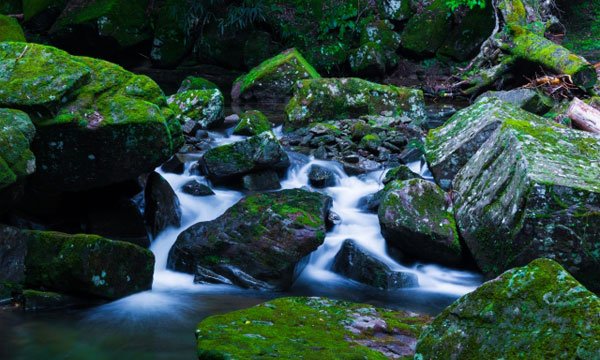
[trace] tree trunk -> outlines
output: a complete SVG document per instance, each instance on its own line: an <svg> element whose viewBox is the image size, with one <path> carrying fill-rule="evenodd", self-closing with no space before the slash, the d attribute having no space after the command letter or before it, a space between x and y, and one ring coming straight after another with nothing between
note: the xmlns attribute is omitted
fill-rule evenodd
<svg viewBox="0 0 600 360"><path fill-rule="evenodd" d="M570 118L577 127L583 130L593 133L600 134L600 110L588 105L579 99L578 98L574 98L569 107L565 115Z"/></svg>

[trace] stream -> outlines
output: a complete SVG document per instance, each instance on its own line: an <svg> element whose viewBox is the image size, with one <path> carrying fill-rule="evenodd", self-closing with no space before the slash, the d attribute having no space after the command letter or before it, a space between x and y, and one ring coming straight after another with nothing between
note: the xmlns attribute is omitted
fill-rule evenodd
<svg viewBox="0 0 600 360"><path fill-rule="evenodd" d="M435 315L460 296L473 290L482 282L481 275L467 271L455 270L431 264L400 264L388 255L384 238L381 234L377 216L360 208L360 199L381 189L384 170L360 176L347 176L339 163L312 159L296 153L289 153L292 164L282 184L283 189L304 188L325 193L333 198L333 211L340 216L342 222L329 231L323 244L314 252L301 262L295 283L290 292L270 292L246 290L224 285L199 285L193 283L193 276L166 270L168 253L180 233L194 223L216 219L244 196L242 192L224 188L213 188L215 196L195 197L181 192L180 187L192 178L209 185L208 180L201 176L190 175L190 167L202 154L195 154L187 157L184 175L169 174L158 170L177 193L182 207L182 227L165 229L152 243L151 250L156 258L153 289L92 308L40 313L0 312L0 355L0 359L185 359L195 359L194 329L197 323L207 316L249 307L276 297L289 296L324 296ZM389 291L378 290L356 283L330 271L333 259L344 239L353 238L366 250L396 270L412 272L417 275L421 287ZM337 186L319 190L310 188L307 171L313 163L331 169L337 176ZM229 135L230 131L209 133L215 146L236 142L245 137ZM408 165L414 171L429 179L431 175L423 162L417 161ZM281 136L281 127L275 129L276 135Z"/></svg>

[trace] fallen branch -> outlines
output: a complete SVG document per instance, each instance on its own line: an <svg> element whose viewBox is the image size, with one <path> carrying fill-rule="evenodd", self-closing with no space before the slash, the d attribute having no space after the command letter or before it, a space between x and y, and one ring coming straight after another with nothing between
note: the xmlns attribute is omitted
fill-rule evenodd
<svg viewBox="0 0 600 360"><path fill-rule="evenodd" d="M574 98L569 107L565 115L570 118L577 127L583 130L593 133L600 134L600 111L577 98Z"/></svg>

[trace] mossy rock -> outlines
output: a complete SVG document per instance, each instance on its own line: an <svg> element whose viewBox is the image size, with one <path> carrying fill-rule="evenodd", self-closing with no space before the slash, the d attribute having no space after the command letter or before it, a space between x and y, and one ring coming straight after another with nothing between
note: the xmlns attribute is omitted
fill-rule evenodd
<svg viewBox="0 0 600 360"><path fill-rule="evenodd" d="M316 79L321 77L316 71L296 49L290 49L272 58L266 60L256 67L251 70L248 74L243 75L234 82L231 95L233 100L252 100L267 101L275 99L280 99L291 96L293 88L297 81L304 79Z"/></svg>
<svg viewBox="0 0 600 360"><path fill-rule="evenodd" d="M429 261L450 265L460 265L463 260L463 253L458 234L451 205L446 193L433 183L422 179L411 179L404 181L395 181L386 185L378 212L382 235L390 246L395 247L404 254L414 259Z"/></svg>
<svg viewBox="0 0 600 360"><path fill-rule="evenodd" d="M111 299L117 299L141 291L151 289L154 265L154 256L150 251L129 243L110 240L94 235L71 235L55 232L33 231L24 231L27 241L27 254L25 260L25 283L29 288L38 289L49 289L60 292Z"/></svg>
<svg viewBox="0 0 600 360"><path fill-rule="evenodd" d="M408 166L404 165L399 166L391 169L387 171L382 181L383 184L386 185L396 180L400 181L423 178L420 175L412 171Z"/></svg>
<svg viewBox="0 0 600 360"><path fill-rule="evenodd" d="M92 32L99 37L113 39L116 44L124 48L133 46L150 39L152 35L150 21L147 12L149 5L149 0L81 0L68 2L64 9L50 30L54 36L60 36L84 29Z"/></svg>
<svg viewBox="0 0 600 360"><path fill-rule="evenodd" d="M16 19L11 17L2 15L0 13L0 42L7 41L22 42L26 41L25 35L20 25Z"/></svg>
<svg viewBox="0 0 600 360"><path fill-rule="evenodd" d="M427 161L436 181L442 188L447 189L451 188L452 181L458 172L488 139L494 131L504 122L511 119L518 119L532 123L551 124L550 120L535 115L494 97L485 97L474 104L456 113L441 127L430 131L425 142L425 152Z"/></svg>
<svg viewBox="0 0 600 360"><path fill-rule="evenodd" d="M427 56L434 55L443 45L451 30L452 24L451 12L446 4L446 0L434 0L418 10L416 14L412 16L406 25L401 35L401 45L404 50L408 51L420 56Z"/></svg>
<svg viewBox="0 0 600 360"><path fill-rule="evenodd" d="M411 6L411 1L403 0L376 0L376 3L380 12L387 20L400 21L404 21L409 19L413 14L413 10Z"/></svg>
<svg viewBox="0 0 600 360"><path fill-rule="evenodd" d="M182 82L177 92L179 93L191 90L219 90L218 86L212 82L204 78L200 77L192 76L187 76Z"/></svg>
<svg viewBox="0 0 600 360"><path fill-rule="evenodd" d="M557 263L548 259L538 259L523 267L510 270L495 279L484 284L473 292L462 297L436 317L431 325L425 328L419 339L415 359L501 359L596 359L600 353L600 299L585 288Z"/></svg>
<svg viewBox="0 0 600 360"><path fill-rule="evenodd" d="M506 102L508 102L526 111L539 115L544 115L553 108L555 104L553 99L548 96L541 91L536 89L512 89L514 90L502 91L488 91L481 95L477 100L490 97L494 97Z"/></svg>
<svg viewBox="0 0 600 360"><path fill-rule="evenodd" d="M196 224L181 233L169 254L168 267L174 270L200 275L209 271L227 279L218 282L258 288L273 287L283 289L291 287L295 267L301 259L309 254L324 242L326 228L326 220L333 201L328 196L298 189L251 195L243 199L215 220ZM197 276L197 281L205 283L206 278ZM249 286L248 277L253 285Z"/></svg>
<svg viewBox="0 0 600 360"><path fill-rule="evenodd" d="M301 80L297 85L293 97L285 108L286 114L285 129L294 129L303 127L315 122L355 118L365 115L380 115L384 113L390 116L405 116L414 120L420 120L425 117L424 108L424 100L422 91L414 89L379 84L356 78L320 78L322 79Z"/></svg>
<svg viewBox="0 0 600 360"><path fill-rule="evenodd" d="M268 131L271 131L271 124L266 116L261 112L257 110L251 110L245 112L241 114L239 122L233 131L233 134L239 135L252 136Z"/></svg>
<svg viewBox="0 0 600 360"><path fill-rule="evenodd" d="M213 148L206 152L200 162L205 174L214 182L220 183L224 182L240 180L243 175L264 170L285 171L290 165L289 157L273 133L268 131L242 141Z"/></svg>
<svg viewBox="0 0 600 360"><path fill-rule="evenodd" d="M387 21L378 21L366 22L362 27L360 33L360 40L361 46L349 54L348 58L351 69L354 73L369 75L381 75L385 74L386 70L395 66L398 62L398 58L396 51L400 44L400 35L394 31L392 24Z"/></svg>
<svg viewBox="0 0 600 360"><path fill-rule="evenodd" d="M512 118L504 121L455 177L455 202L457 223L462 235L476 262L486 275L495 276L512 267L524 265L539 257L552 258L566 268L575 278L594 291L600 291L600 214L597 210L600 206L600 165L591 159L600 159L600 139L593 134L538 122L531 122L521 118Z"/></svg>
<svg viewBox="0 0 600 360"><path fill-rule="evenodd" d="M27 114L19 110L5 109L0 108L0 148L0 190L1 190L23 178L34 173L36 166L35 157L30 148L31 143L35 135L35 129ZM4 206L0 205L0 213Z"/></svg>
<svg viewBox="0 0 600 360"><path fill-rule="evenodd" d="M428 321L428 317L406 312L376 308L370 305L314 297L312 298L281 298L247 309L210 317L203 320L198 326L196 333L199 359L261 359L267 357L291 359L381 359L395 358L408 359L412 358L415 341Z"/></svg>
<svg viewBox="0 0 600 360"><path fill-rule="evenodd" d="M224 118L224 99L223 95L219 89L210 89L206 90L189 90L177 93L169 97L167 101L171 110L173 111L177 120L182 124L188 121L193 121L197 123L204 129L212 128L220 126L223 122Z"/></svg>

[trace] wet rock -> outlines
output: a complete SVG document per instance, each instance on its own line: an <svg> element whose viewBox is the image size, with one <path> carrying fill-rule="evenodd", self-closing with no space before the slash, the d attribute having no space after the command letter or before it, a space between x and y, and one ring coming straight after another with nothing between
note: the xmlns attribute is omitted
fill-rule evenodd
<svg viewBox="0 0 600 360"><path fill-rule="evenodd" d="M387 171L382 181L385 186L393 181L401 181L413 179L423 179L419 174L413 172L408 166L404 165L399 166L391 169Z"/></svg>
<svg viewBox="0 0 600 360"><path fill-rule="evenodd" d="M184 172L185 166L184 162L181 161L178 156L174 155L161 166L161 170L165 172L166 173L179 174L183 174Z"/></svg>
<svg viewBox="0 0 600 360"><path fill-rule="evenodd" d="M323 188L333 186L335 186L336 182L336 177L333 171L322 166L318 165L311 165L309 170L308 177L311 186L318 188Z"/></svg>
<svg viewBox="0 0 600 360"><path fill-rule="evenodd" d="M288 155L282 147L272 132L264 132L264 133L254 136L242 141L231 144L221 146L208 150L200 161L204 173L215 183L221 183L229 181L234 181L249 173L254 173L265 170L285 171L290 164Z"/></svg>
<svg viewBox="0 0 600 360"><path fill-rule="evenodd" d="M442 127L430 131L425 141L425 150L429 167L439 185L445 189L449 189L456 174L488 139L494 131L506 121L512 119L518 119L532 123L550 124L549 120L542 118L495 98L484 98L471 106L458 112Z"/></svg>
<svg viewBox="0 0 600 360"><path fill-rule="evenodd" d="M201 284L218 284L233 285L233 282L228 278L224 276L220 275L213 271L207 268L197 265L194 275L194 283Z"/></svg>
<svg viewBox="0 0 600 360"><path fill-rule="evenodd" d="M30 312L47 311L58 310L73 307L79 305L89 304L89 300L84 300L80 298L53 292L26 289L20 294L17 302L25 312Z"/></svg>
<svg viewBox="0 0 600 360"><path fill-rule="evenodd" d="M263 62L246 74L237 79L233 85L231 96L234 101L245 100L270 101L284 99L292 94L294 84L301 79L311 79L320 78L320 76L316 71L296 49L289 49L278 55Z"/></svg>
<svg viewBox="0 0 600 360"><path fill-rule="evenodd" d="M182 216L179 199L169 184L160 174L153 172L148 178L146 185L144 199L145 197L145 207L144 216L150 233L154 238L162 231L169 227L177 227L181 226L181 216Z"/></svg>
<svg viewBox="0 0 600 360"><path fill-rule="evenodd" d="M451 205L447 198L446 193L433 183L420 179L412 179L405 181L398 181L390 183L386 188L378 212L382 235L390 246L396 247L404 254L415 259L440 263L455 266L461 264L463 257L462 250L455 223Z"/></svg>
<svg viewBox="0 0 600 360"><path fill-rule="evenodd" d="M255 110L251 110L245 112L241 114L239 122L235 128L234 127L233 133L237 135L252 136L271 130L271 124L266 116L262 112Z"/></svg>
<svg viewBox="0 0 600 360"><path fill-rule="evenodd" d="M288 288L291 284L295 266L304 257L321 245L325 238L326 220L332 201L328 196L296 189L278 192L250 195L236 204L215 220L196 224L181 233L169 254L168 267L173 270L193 273L200 266L231 280L230 276L221 270L219 265L231 265L253 278L279 288Z"/></svg>
<svg viewBox="0 0 600 360"><path fill-rule="evenodd" d="M24 42L26 41L25 36L23 30L16 19L11 17L0 14L0 42L7 41Z"/></svg>
<svg viewBox="0 0 600 360"><path fill-rule="evenodd" d="M332 268L333 271L359 282L375 287L385 289L394 289L414 287L418 287L418 279L415 274L408 272L403 272L393 271L384 263L372 255L363 250L354 240L349 239L344 241L340 250L335 257Z"/></svg>
<svg viewBox="0 0 600 360"><path fill-rule="evenodd" d="M199 358L254 358L263 357L267 354L282 358L291 358L299 354L310 353L314 358L331 359L367 359L412 357L417 339L425 324L429 321L428 317L406 312L382 309L367 305L313 297L315 298L281 298L247 309L204 319L197 327L196 334Z"/></svg>
<svg viewBox="0 0 600 360"><path fill-rule="evenodd" d="M80 191L101 187L134 178L157 167L170 157L183 142L179 125L174 120L166 105L165 97L158 85L145 76L135 75L116 65L100 60L82 57L75 57L55 48L31 43L2 42L0 46L0 68L6 69L6 74L0 80L0 107L12 107L26 109L35 120L36 136L31 148L36 157L37 171L29 178L35 186L46 191Z"/></svg>
<svg viewBox="0 0 600 360"><path fill-rule="evenodd" d="M191 180L183 185L181 190L185 193L190 195L197 196L208 196L215 195L212 189L208 186L204 184L200 183L196 180Z"/></svg>
<svg viewBox="0 0 600 360"><path fill-rule="evenodd" d="M193 121L197 123L201 128L205 129L218 127L223 123L224 117L224 101L223 94L217 89L210 89L206 90L189 90L172 95L167 100L169 106L174 113L177 120L183 124ZM190 133L197 129L191 128Z"/></svg>
<svg viewBox="0 0 600 360"><path fill-rule="evenodd" d="M533 89L514 89L507 91L489 91L481 95L478 99L488 98L493 97L512 104L522 109L538 115L544 115L554 107L554 101L549 97L540 91Z"/></svg>
<svg viewBox="0 0 600 360"><path fill-rule="evenodd" d="M377 213L383 196L386 193L383 189L375 193L364 196L359 201L358 207L369 212L373 213Z"/></svg>
<svg viewBox="0 0 600 360"><path fill-rule="evenodd" d="M85 222L85 233L94 234L114 240L129 242L145 248L150 247L150 240L146 228L144 217L140 211L137 204L132 200L125 198L118 198L109 200L101 203L97 202L87 210Z"/></svg>
<svg viewBox="0 0 600 360"><path fill-rule="evenodd" d="M600 139L591 133L515 118L505 121L462 169L455 180L456 198L455 202L457 223L461 234L480 268L489 276L495 276L508 269L526 264L539 257L552 258L558 262L577 279L593 291L600 291L600 243L597 239L600 235L600 215L597 210L600 206L600 165L594 159L600 158Z"/></svg>
<svg viewBox="0 0 600 360"><path fill-rule="evenodd" d="M391 116L398 116L402 115L412 119L420 119L424 117L424 104L423 95L420 90L401 88L389 85L382 85L356 78L325 78L298 81L293 97L286 107L286 115L285 128L294 129L309 125L310 123L340 119L357 118L363 115L379 115L383 112L389 112Z"/></svg>
<svg viewBox="0 0 600 360"><path fill-rule="evenodd" d="M379 170L383 167L381 164L375 161L367 159L363 157L359 157L358 163L354 163L344 162L342 163L344 170L347 174L351 176L355 175L359 175Z"/></svg>
<svg viewBox="0 0 600 360"><path fill-rule="evenodd" d="M328 229L334 226L341 224L342 220L341 216L338 214L332 211L330 211L328 215L327 221Z"/></svg>
<svg viewBox="0 0 600 360"><path fill-rule="evenodd" d="M262 171L245 175L242 179L242 182L245 189L251 191L259 191L276 190L281 188L281 186L277 172L268 170Z"/></svg>
<svg viewBox="0 0 600 360"><path fill-rule="evenodd" d="M499 277L480 286L477 290L462 297L436 317L432 324L425 329L418 341L415 358L430 359L451 359L502 358L512 353L516 357L566 359L595 359L600 352L600 298L587 290L556 262L548 259L538 259L523 267L509 270Z"/></svg>

